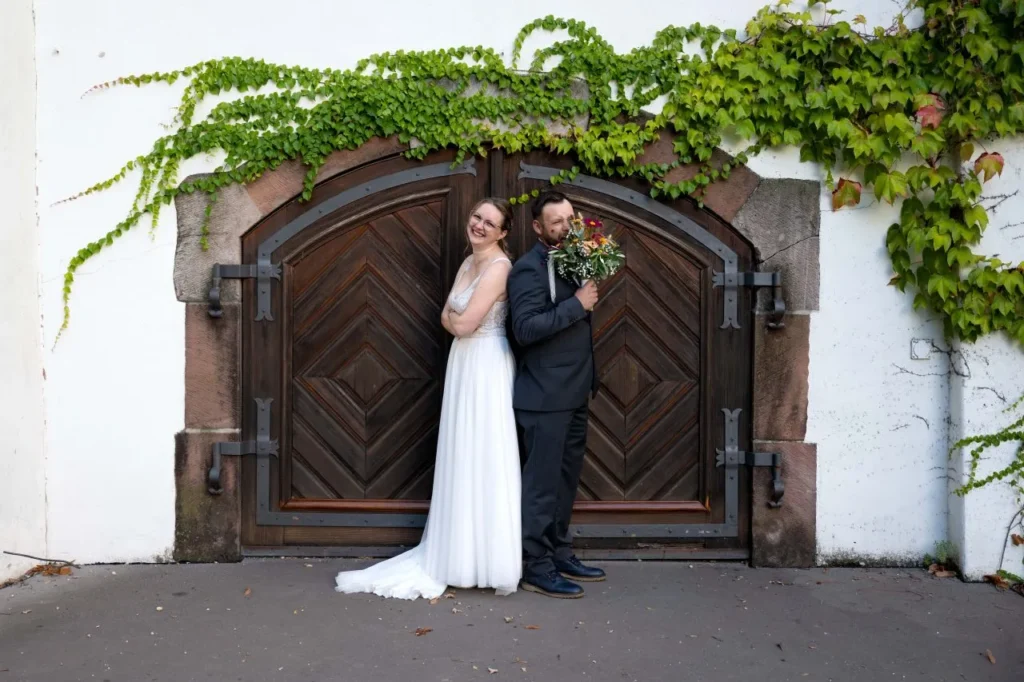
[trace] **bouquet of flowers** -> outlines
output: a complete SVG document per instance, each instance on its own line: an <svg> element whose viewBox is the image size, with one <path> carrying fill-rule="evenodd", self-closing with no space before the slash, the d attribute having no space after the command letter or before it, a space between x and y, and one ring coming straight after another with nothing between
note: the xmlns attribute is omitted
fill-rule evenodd
<svg viewBox="0 0 1024 682"><path fill-rule="evenodd" d="M610 237L604 235L601 231L603 224L595 218L584 219L581 213L571 221L569 233L558 245L549 252L549 258L553 261L558 274L564 278L582 285L587 280L599 281L612 276L623 266L625 257L617 243Z"/></svg>

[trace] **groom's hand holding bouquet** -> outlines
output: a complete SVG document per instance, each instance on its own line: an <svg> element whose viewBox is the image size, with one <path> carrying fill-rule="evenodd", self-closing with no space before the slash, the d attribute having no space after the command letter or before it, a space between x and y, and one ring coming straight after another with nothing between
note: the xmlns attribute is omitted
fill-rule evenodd
<svg viewBox="0 0 1024 682"><path fill-rule="evenodd" d="M571 222L569 230L565 238L549 252L549 257L560 276L581 286L581 301L587 311L591 310L596 303L597 295L595 283L613 276L624 264L625 256L614 239L603 234L601 221L594 218L584 219L580 213Z"/></svg>

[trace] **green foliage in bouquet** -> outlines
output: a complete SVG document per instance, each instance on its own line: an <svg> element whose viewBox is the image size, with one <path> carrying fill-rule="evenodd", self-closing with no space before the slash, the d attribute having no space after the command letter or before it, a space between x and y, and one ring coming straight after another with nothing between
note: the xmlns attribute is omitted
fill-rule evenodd
<svg viewBox="0 0 1024 682"><path fill-rule="evenodd" d="M594 218L584 219L581 213L571 223L567 236L549 254L559 275L568 280L581 283L587 280L600 281L613 276L624 264L625 257L620 247L612 237L604 235L602 222Z"/></svg>

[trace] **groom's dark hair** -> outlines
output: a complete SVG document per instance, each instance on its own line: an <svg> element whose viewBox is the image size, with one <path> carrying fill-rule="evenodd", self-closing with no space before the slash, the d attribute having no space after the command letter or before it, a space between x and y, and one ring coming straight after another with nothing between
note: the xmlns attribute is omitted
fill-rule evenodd
<svg viewBox="0 0 1024 682"><path fill-rule="evenodd" d="M540 221L544 207L549 204L557 204L569 200L566 196L560 192L553 190L546 190L539 194L532 203L531 207L532 219Z"/></svg>

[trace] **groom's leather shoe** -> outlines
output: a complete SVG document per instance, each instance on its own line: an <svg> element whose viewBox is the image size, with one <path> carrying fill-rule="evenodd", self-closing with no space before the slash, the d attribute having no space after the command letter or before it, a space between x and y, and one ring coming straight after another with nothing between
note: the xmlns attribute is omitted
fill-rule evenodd
<svg viewBox="0 0 1024 682"><path fill-rule="evenodd" d="M556 598L569 599L584 597L583 588L561 576L557 571L552 571L542 576L523 577L522 586L524 590L530 591Z"/></svg>
<svg viewBox="0 0 1024 682"><path fill-rule="evenodd" d="M588 567L581 563L577 557L574 555L567 560L561 560L555 559L554 563L557 571L563 576L572 580L587 582L597 582L605 580L606 574L602 569L594 567Z"/></svg>

